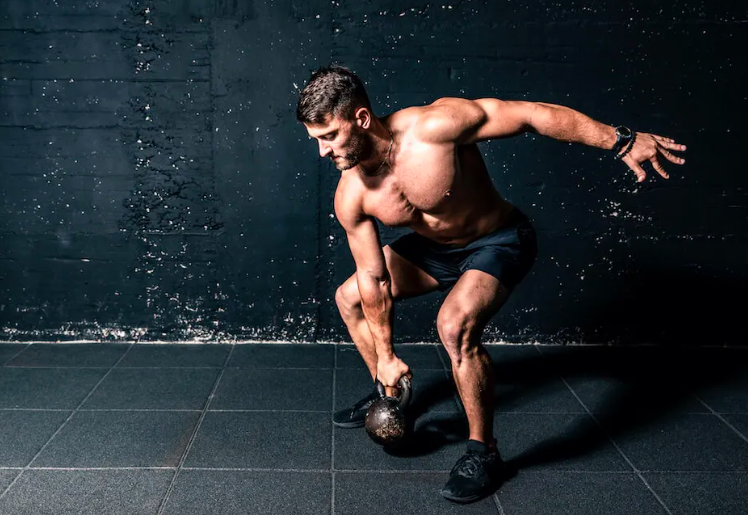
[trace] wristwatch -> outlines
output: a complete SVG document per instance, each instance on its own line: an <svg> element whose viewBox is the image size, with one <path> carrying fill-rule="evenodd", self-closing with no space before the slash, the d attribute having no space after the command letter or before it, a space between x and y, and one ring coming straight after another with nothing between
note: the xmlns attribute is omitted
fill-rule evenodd
<svg viewBox="0 0 748 515"><path fill-rule="evenodd" d="M619 126L615 128L616 136L616 142L611 150L617 154L623 149L625 145L629 143L633 137L633 131L627 127L623 126Z"/></svg>

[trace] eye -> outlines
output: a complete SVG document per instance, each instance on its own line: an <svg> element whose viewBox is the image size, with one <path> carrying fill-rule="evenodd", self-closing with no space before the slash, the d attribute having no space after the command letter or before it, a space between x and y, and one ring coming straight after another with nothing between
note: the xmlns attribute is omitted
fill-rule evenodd
<svg viewBox="0 0 748 515"><path fill-rule="evenodd" d="M336 133L332 133L322 137L322 139L329 141L335 139Z"/></svg>

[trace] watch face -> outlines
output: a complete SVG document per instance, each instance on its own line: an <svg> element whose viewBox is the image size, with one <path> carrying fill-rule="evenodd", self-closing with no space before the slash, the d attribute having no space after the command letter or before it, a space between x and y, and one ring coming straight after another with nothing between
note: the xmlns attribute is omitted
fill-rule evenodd
<svg viewBox="0 0 748 515"><path fill-rule="evenodd" d="M628 138L631 137L631 131L628 127L621 126L617 128L618 133L624 138Z"/></svg>

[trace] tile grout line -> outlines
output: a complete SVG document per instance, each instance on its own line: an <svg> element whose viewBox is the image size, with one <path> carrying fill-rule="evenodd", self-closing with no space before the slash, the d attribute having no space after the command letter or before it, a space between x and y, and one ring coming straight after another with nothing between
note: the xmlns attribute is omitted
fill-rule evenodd
<svg viewBox="0 0 748 515"><path fill-rule="evenodd" d="M178 463L174 474L157 510L156 515L162 515L167 504L181 470L183 469L187 456L191 449L212 401L232 355L237 345L232 344L231 349L226 357L223 365L215 381L212 389L206 401L200 416Z"/></svg>
<svg viewBox="0 0 748 515"><path fill-rule="evenodd" d="M651 486L641 472L625 454L618 444L617 444L602 426L597 418L589 409L573 389L565 378L559 374L557 375L565 385L569 391L582 406L588 415L605 435L610 443L614 446L621 456L628 464L636 475L642 482L663 508L669 515L673 515L669 508ZM545 356L540 349L538 349L541 355Z"/></svg>
<svg viewBox="0 0 748 515"><path fill-rule="evenodd" d="M12 356L2 364L2 367L6 367L7 364L11 362L23 352L27 349L34 344L28 343L30 344L22 345L22 349Z"/></svg>
<svg viewBox="0 0 748 515"><path fill-rule="evenodd" d="M34 467L29 470L38 471L112 471L133 470L137 471L158 470L167 470L172 471L176 470L176 467Z"/></svg>
<svg viewBox="0 0 748 515"><path fill-rule="evenodd" d="M84 412L125 412L129 411L138 412L202 412L202 408L198 409L180 408L83 408L77 411ZM214 413L330 413L330 410L305 410L283 409L210 409L209 412ZM0 408L0 412L7 411L25 411L34 412L38 411L51 412L67 412L71 409L49 408L51 409L37 408ZM501 413L516 414L578 414L582 412L533 412L513 411ZM453 413L455 410L441 409L436 409L429 412L438 413ZM709 415L707 412L702 415Z"/></svg>
<svg viewBox="0 0 748 515"><path fill-rule="evenodd" d="M103 411L114 411L118 412L125 411L134 411L139 412L144 411L150 413L170 413L174 412L179 413L199 413L203 410L196 409L164 408L165 409L151 408L90 408L86 409L82 409L77 411L92 411L96 412Z"/></svg>
<svg viewBox="0 0 748 515"><path fill-rule="evenodd" d="M207 370L221 369L221 366L118 366L117 369L120 370L135 370L168 369L170 370L175 369L180 370L185 369L189 370L196 369L209 369Z"/></svg>
<svg viewBox="0 0 748 515"><path fill-rule="evenodd" d="M738 436L745 441L748 442L748 437L742 433L725 419L721 414L717 412L710 406L699 397L694 394L694 397L710 411L712 415L716 417L730 429Z"/></svg>
<svg viewBox="0 0 748 515"><path fill-rule="evenodd" d="M502 506L498 497L498 492L494 492L492 495L493 500L496 507L498 511L499 515L506 515L506 514Z"/></svg>
<svg viewBox="0 0 748 515"><path fill-rule="evenodd" d="M0 412L7 411L24 411L35 412L39 411L50 412L67 412L71 411L70 409L54 408L0 408Z"/></svg>
<svg viewBox="0 0 748 515"><path fill-rule="evenodd" d="M326 367L269 367L238 367L206 366L202 367L196 366L117 366L117 370L151 370L158 369L181 370L185 369L190 370L196 369L203 370L218 370L224 368L235 370L248 370L252 371L261 370L273 370L318 371L326 369ZM106 366L64 366L34 365L19 365L7 366L3 365L4 368L15 369L106 369L111 368ZM348 370L359 368L360 367L341 367L341 369ZM148 344L136 344L139 345L150 345ZM14 356L11 360L16 358L18 356Z"/></svg>
<svg viewBox="0 0 748 515"><path fill-rule="evenodd" d="M566 379L560 376L559 376L571 393L584 408L588 416L590 416L598 427L603 431L608 440L616 449L623 458L629 465L637 477L643 482L646 487L669 515L673 515L669 508L658 494L654 490L641 472L625 454L620 447L604 429L596 417L588 408L571 387Z"/></svg>
<svg viewBox="0 0 748 515"><path fill-rule="evenodd" d="M240 467L183 467L182 470L195 471L230 471L253 472L298 473L330 473L329 469L262 468ZM37 471L110 471L133 470L137 471L150 470L163 470L176 471L176 467L156 467L150 466L138 467L33 467L28 470ZM405 474L412 473L441 475L450 471L446 469L393 469L389 470L373 469L340 469L335 471L350 474ZM559 470L553 469L542 469L538 470L527 470L522 473L533 475L542 475L550 473L557 474L618 475L631 475L632 471L628 470L616 471L606 471L563 469ZM712 475L733 475L748 476L748 471L689 470L687 471L645 471L650 474L685 475L707 474ZM0 467L0 470L17 471L23 471L25 467Z"/></svg>
<svg viewBox="0 0 748 515"><path fill-rule="evenodd" d="M498 491L495 491L492 496L494 503L498 511L499 515L507 515L502 505L498 496ZM536 345L534 348L536 352L541 358L545 358L539 348ZM504 414L512 414L512 412L507 412ZM494 410L494 414L497 413L495 409ZM492 361L492 367L493 365L493 359ZM503 412L498 412L499 414Z"/></svg>
<svg viewBox="0 0 748 515"><path fill-rule="evenodd" d="M330 418L331 430L331 463L330 467L331 479L331 515L335 515L335 483L336 479L335 460L335 426ZM334 346L334 351L332 386L332 406L331 411L333 415L335 413L336 399L337 373L336 374L338 359L338 350L337 346Z"/></svg>
<svg viewBox="0 0 748 515"><path fill-rule="evenodd" d="M120 361L121 362L133 347L136 343L132 343L119 358L115 364L111 366L86 396L70 414L50 438L46 442L42 447L23 469L19 473L0 495L1 500L13 486L30 467L33 463L42 453L52 441L62 430L93 394L100 385L108 376Z"/></svg>

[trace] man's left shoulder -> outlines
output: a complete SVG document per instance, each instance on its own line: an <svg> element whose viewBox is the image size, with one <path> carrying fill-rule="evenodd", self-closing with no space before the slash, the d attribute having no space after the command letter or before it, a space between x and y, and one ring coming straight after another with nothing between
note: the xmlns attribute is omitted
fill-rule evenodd
<svg viewBox="0 0 748 515"><path fill-rule="evenodd" d="M483 110L473 101L468 99L456 97L440 97L430 104L421 107L411 115L411 124L412 132L418 139L432 143L452 141L459 135L462 126L469 123L471 125L483 117Z"/></svg>

